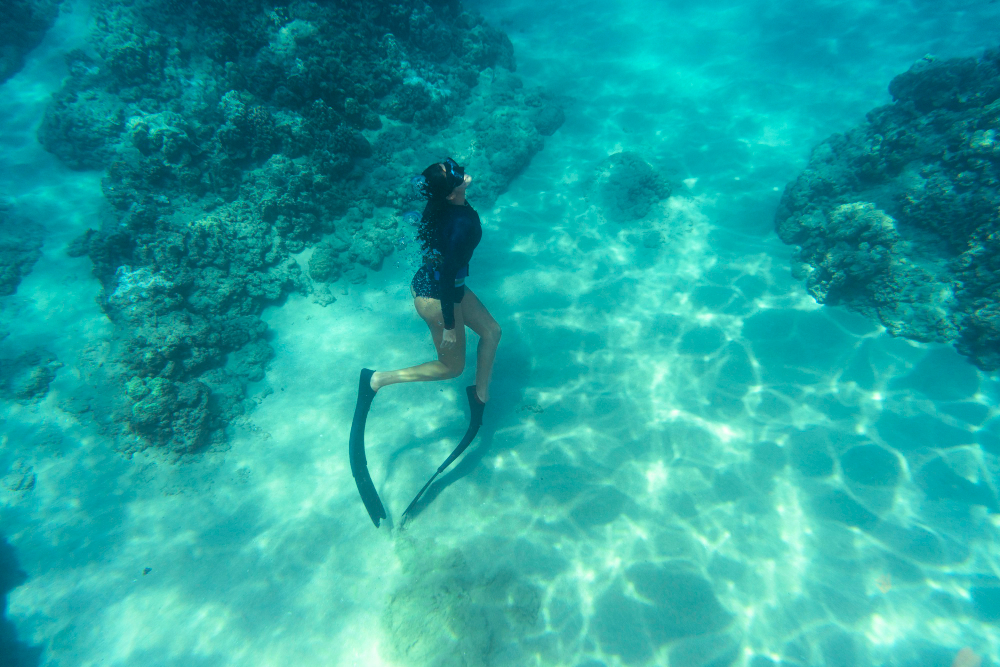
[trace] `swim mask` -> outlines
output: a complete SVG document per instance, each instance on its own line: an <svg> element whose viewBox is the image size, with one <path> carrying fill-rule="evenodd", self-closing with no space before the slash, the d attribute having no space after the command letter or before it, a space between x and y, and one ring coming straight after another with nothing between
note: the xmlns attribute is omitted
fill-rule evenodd
<svg viewBox="0 0 1000 667"><path fill-rule="evenodd" d="M464 168L449 156L442 164L444 165L449 184L453 190L464 183L465 175Z"/></svg>

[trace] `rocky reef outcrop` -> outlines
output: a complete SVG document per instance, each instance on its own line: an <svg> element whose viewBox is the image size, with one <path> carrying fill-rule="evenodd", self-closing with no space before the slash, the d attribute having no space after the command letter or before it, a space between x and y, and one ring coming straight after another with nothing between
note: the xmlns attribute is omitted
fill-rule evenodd
<svg viewBox="0 0 1000 667"><path fill-rule="evenodd" d="M958 350L985 371L1000 369L1000 50L991 50L981 57L943 60L926 57L889 83L894 103L869 111L865 123L844 134L835 134L815 148L804 172L785 189L776 216L776 229L782 241L797 246L793 273L806 281L810 293L821 303L841 304L877 319L893 334L920 341L953 342Z"/></svg>
<svg viewBox="0 0 1000 667"><path fill-rule="evenodd" d="M44 230L41 226L19 214L14 206L0 199L0 296L8 296L15 293L23 277L29 274L41 255L41 248L43 244Z"/></svg>
<svg viewBox="0 0 1000 667"><path fill-rule="evenodd" d="M124 3L101 0L95 3L96 26L90 48L69 54L70 76L50 103L38 135L44 146L73 168L104 170L103 189L116 214L102 229L89 230L69 247L70 255L89 255L104 289L103 307L118 328L123 430L137 437L135 447L158 445L180 455L224 438L224 425L250 407L243 387L261 378L272 355L260 311L291 293L317 291L319 303L334 303L327 283L361 284L401 242L403 213L414 206L410 179L430 162L452 153L477 175L476 205L489 206L559 126L562 112L539 90L526 88L517 76L511 43L503 33L453 2L347 0L336 3L297 1L276 7L254 0L205 0L195 3L149 0ZM302 268L293 256L315 246L310 265Z"/></svg>
<svg viewBox="0 0 1000 667"><path fill-rule="evenodd" d="M37 46L56 19L62 0L5 0L0 15L0 83L4 82L19 71L24 64L26 54Z"/></svg>

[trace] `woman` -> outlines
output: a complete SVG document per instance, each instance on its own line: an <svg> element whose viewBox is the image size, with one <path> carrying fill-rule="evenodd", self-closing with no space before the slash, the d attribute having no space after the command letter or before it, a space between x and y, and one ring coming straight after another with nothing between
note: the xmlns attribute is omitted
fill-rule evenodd
<svg viewBox="0 0 1000 667"><path fill-rule="evenodd" d="M410 283L416 311L428 325L437 353L437 360L399 370L378 372L362 368L350 443L352 472L366 507L376 527L386 515L368 472L364 449L364 428L368 411L376 393L383 387L396 383L452 379L464 371L466 350L465 326L478 333L476 384L466 389L471 415L469 428L456 450L437 471L442 472L468 445L477 433L485 406L489 399L489 388L495 356L501 335L501 328L476 295L464 284L472 255L482 236L480 218L464 197L472 180L450 156L444 162L431 165L422 172L421 191L428 200L419 225L418 235L424 254L424 262Z"/></svg>

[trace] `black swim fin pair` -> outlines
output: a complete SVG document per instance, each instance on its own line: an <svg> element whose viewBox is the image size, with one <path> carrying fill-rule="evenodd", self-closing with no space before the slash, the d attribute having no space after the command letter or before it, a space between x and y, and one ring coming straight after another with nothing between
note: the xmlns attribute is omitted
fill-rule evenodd
<svg viewBox="0 0 1000 667"><path fill-rule="evenodd" d="M371 387L370 380L375 371L368 369L362 369L359 381L358 395L350 437L350 458L352 473L364 504L375 526L379 528L381 519L386 518L386 513L369 474L365 452L364 434L367 416L376 393ZM470 422L466 432L459 444L423 487L404 512L402 519L405 522L407 516L436 477L462 454L476 436L481 425L485 404L479 400L475 385L465 388L470 408Z"/></svg>

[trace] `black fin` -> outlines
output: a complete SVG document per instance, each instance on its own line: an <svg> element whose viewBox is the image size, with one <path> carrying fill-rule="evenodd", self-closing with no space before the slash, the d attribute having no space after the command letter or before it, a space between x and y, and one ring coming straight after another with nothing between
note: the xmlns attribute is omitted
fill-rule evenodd
<svg viewBox="0 0 1000 667"><path fill-rule="evenodd" d="M475 438L482 423L482 418L486 404L479 400L475 385L465 388L470 408L470 422L466 432L459 444L440 466L411 502L403 513L401 521L401 525L405 522L409 513L415 506L423 494L437 476L450 466L467 448Z"/></svg>
<svg viewBox="0 0 1000 667"><path fill-rule="evenodd" d="M375 526L379 527L381 519L386 518L385 510L375 488L367 467L364 438L367 416L376 393L371 387L370 380L375 371L365 368L360 373L357 401L351 429L349 451L351 468L357 487L367 511Z"/></svg>
<svg viewBox="0 0 1000 667"><path fill-rule="evenodd" d="M478 397L475 384L466 388L467 396L470 408L470 425L469 430L473 432L470 441L475 435L482 424L482 419L486 405Z"/></svg>

